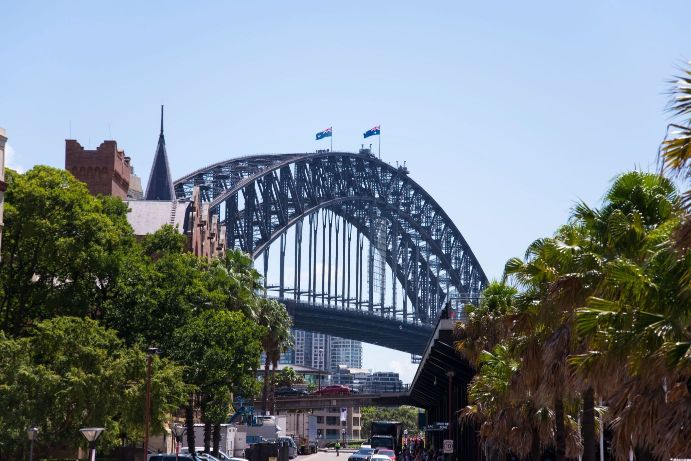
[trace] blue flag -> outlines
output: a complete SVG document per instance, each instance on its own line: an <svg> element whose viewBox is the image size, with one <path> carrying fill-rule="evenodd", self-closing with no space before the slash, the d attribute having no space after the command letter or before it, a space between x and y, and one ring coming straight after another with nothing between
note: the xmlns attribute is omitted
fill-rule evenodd
<svg viewBox="0 0 691 461"><path fill-rule="evenodd" d="M381 126L377 125L364 133L364 138L368 138L368 137L376 135L380 135L380 127Z"/></svg>
<svg viewBox="0 0 691 461"><path fill-rule="evenodd" d="M319 140L328 137L332 137L332 127L330 127L316 134L316 140Z"/></svg>

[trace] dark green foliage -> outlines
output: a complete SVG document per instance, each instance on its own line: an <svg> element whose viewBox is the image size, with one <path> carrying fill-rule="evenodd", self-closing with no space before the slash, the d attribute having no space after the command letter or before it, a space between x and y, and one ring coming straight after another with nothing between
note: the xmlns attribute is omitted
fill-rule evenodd
<svg viewBox="0 0 691 461"><path fill-rule="evenodd" d="M416 434L419 432L418 427L418 408L410 406L401 406L399 407L362 407L361 412L361 435L363 439L369 439L372 421L397 421L402 423L402 430L408 430L409 435Z"/></svg>
<svg viewBox="0 0 691 461"><path fill-rule="evenodd" d="M201 402L204 418L214 423L226 420L232 392L252 397L257 391L255 372L259 365L260 340L267 332L256 323L260 277L252 266L252 259L240 252L230 251L222 258L210 261L185 252L186 237L169 225L137 242L127 221L127 205L118 198L90 196L85 186L64 171L38 165L24 175L9 171L5 208L5 224L0 271L0 434L2 455L18 460L26 442L25 428L35 423L40 429L39 446L71 449L84 444L78 428L90 424L107 427L98 444L102 447L113 446L121 434L136 443L143 439L146 347L157 346L162 354L153 358L152 397L152 433L159 433L172 414L188 402Z"/></svg>

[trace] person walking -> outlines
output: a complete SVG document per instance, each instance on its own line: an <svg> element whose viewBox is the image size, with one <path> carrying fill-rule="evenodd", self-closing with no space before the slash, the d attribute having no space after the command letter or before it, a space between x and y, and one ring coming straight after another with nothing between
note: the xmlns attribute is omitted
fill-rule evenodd
<svg viewBox="0 0 691 461"><path fill-rule="evenodd" d="M341 446L339 441L336 441L335 446L335 448L337 456L340 456L339 451Z"/></svg>

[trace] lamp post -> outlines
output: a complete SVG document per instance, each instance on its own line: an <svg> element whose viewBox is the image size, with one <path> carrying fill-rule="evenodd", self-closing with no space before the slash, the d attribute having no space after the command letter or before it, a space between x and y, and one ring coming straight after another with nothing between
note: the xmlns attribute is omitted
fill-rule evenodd
<svg viewBox="0 0 691 461"><path fill-rule="evenodd" d="M96 457L96 442L99 437L104 430L104 428L97 427L81 428L80 431L89 443L89 447L90 453L89 457L90 461L95 461Z"/></svg>
<svg viewBox="0 0 691 461"><path fill-rule="evenodd" d="M319 347L318 352L318 368L323 369L322 363L324 354L324 349ZM321 373L319 373L318 376L318 390L321 390Z"/></svg>
<svg viewBox="0 0 691 461"><path fill-rule="evenodd" d="M154 347L149 347L147 350L147 361L146 384L145 420L144 447L144 455L147 456L148 454L149 430L150 426L151 400L151 387L152 359L154 354L158 353L158 349Z"/></svg>
<svg viewBox="0 0 691 461"><path fill-rule="evenodd" d="M30 448L29 461L33 461L33 456L34 442L36 439L39 431L37 427L33 426L28 429L27 430L27 436L30 442Z"/></svg>
<svg viewBox="0 0 691 461"><path fill-rule="evenodd" d="M186 427L177 423L173 425L172 431L176 441L176 461L178 461L178 457L179 453L180 445L182 438L186 430Z"/></svg>

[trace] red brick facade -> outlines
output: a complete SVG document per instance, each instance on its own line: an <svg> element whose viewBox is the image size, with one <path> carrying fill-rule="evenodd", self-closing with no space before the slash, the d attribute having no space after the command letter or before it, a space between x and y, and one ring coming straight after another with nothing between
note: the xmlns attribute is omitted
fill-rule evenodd
<svg viewBox="0 0 691 461"><path fill-rule="evenodd" d="M65 169L72 173L79 180L87 184L90 193L94 195L98 194L115 196L126 199L130 181L131 169L129 157L126 157L124 151L118 149L116 141L112 140L106 140L95 150L86 150L75 140L66 140L65 155Z"/></svg>

